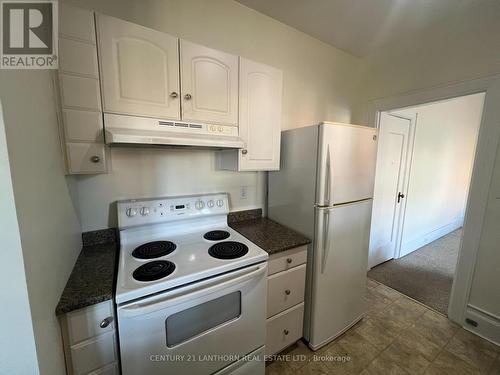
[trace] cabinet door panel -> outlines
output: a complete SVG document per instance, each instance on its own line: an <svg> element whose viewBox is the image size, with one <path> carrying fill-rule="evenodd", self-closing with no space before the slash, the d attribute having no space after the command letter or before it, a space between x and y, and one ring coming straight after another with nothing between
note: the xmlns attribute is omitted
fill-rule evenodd
<svg viewBox="0 0 500 375"><path fill-rule="evenodd" d="M238 57L189 42L181 40L181 69L183 97L182 108L182 114L183 120L216 123L228 125L237 125L238 115Z"/></svg>
<svg viewBox="0 0 500 375"><path fill-rule="evenodd" d="M240 170L279 170L279 165L282 106L282 72L274 68L242 58L240 62L240 110L239 117L240 135L246 143L246 153L240 151Z"/></svg>
<svg viewBox="0 0 500 375"><path fill-rule="evenodd" d="M130 114L139 116L180 119L180 101L178 95L170 95L174 93L179 94L179 70L178 39L172 36L134 24L107 16L98 15L98 35L104 111L110 113Z"/></svg>

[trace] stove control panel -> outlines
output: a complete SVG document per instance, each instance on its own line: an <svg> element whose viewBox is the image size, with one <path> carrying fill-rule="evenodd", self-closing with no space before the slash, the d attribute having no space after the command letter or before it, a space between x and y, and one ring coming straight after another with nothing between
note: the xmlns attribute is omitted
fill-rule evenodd
<svg viewBox="0 0 500 375"><path fill-rule="evenodd" d="M229 210L229 203L227 193L216 193L214 194L194 195L162 198L142 199L119 201L117 204L119 229L136 226L188 219L189 218L228 214Z"/></svg>

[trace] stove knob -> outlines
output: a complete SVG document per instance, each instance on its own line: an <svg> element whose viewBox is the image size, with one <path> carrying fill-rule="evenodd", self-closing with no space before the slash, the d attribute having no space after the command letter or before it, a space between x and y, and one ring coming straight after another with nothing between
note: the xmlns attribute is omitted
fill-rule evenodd
<svg viewBox="0 0 500 375"><path fill-rule="evenodd" d="M143 216L147 216L150 212L150 211L149 207L142 207L140 211L140 214Z"/></svg>
<svg viewBox="0 0 500 375"><path fill-rule="evenodd" d="M214 206L214 202L213 200L209 200L207 203L207 205L209 208L213 208Z"/></svg>
<svg viewBox="0 0 500 375"><path fill-rule="evenodd" d="M203 209L205 207L205 203L201 200L198 200L197 202L196 200L195 207L198 211L199 210Z"/></svg>
<svg viewBox="0 0 500 375"><path fill-rule="evenodd" d="M136 216L137 212L137 209L135 208L127 208L126 210L126 214L128 217L132 217Z"/></svg>
<svg viewBox="0 0 500 375"><path fill-rule="evenodd" d="M218 207L222 207L224 205L224 201L222 199L218 199L220 200L217 200L217 205Z"/></svg>

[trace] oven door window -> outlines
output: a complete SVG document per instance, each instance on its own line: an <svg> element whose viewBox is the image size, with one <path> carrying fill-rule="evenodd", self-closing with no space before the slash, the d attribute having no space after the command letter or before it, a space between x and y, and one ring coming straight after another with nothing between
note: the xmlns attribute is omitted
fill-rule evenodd
<svg viewBox="0 0 500 375"><path fill-rule="evenodd" d="M168 347L173 347L191 338L234 319L241 315L241 292L237 291L218 298L176 313L168 317L165 322L166 330L166 343Z"/></svg>

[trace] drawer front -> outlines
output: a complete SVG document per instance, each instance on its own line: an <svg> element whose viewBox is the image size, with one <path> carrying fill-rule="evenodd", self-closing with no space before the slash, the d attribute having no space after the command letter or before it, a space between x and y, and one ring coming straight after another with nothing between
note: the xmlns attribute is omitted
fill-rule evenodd
<svg viewBox="0 0 500 375"><path fill-rule="evenodd" d="M81 309L67 314L67 319L69 339L70 340L69 345L74 345L100 334L113 331L115 326L112 302L107 300L106 302L100 303L87 308ZM101 322L105 319L111 317L112 320L110 324L103 328L100 327Z"/></svg>
<svg viewBox="0 0 500 375"><path fill-rule="evenodd" d="M275 354L299 340L303 334L303 325L304 303L302 303L290 309L267 320L266 347L266 354L269 355Z"/></svg>
<svg viewBox="0 0 500 375"><path fill-rule="evenodd" d="M96 46L89 44L69 39L61 38L59 40L59 72L89 76L98 79L98 70Z"/></svg>
<svg viewBox="0 0 500 375"><path fill-rule="evenodd" d="M269 259L268 266L268 274L271 275L278 272L284 271L302 264L306 263L307 259L307 244L287 251L276 254L271 255Z"/></svg>
<svg viewBox="0 0 500 375"><path fill-rule="evenodd" d="M116 362L101 368L90 373L88 374L91 375L119 375L118 363Z"/></svg>
<svg viewBox="0 0 500 375"><path fill-rule="evenodd" d="M102 113L94 111L86 111L67 109L62 110L66 140L70 142L78 141L91 142L97 142L104 143Z"/></svg>
<svg viewBox="0 0 500 375"><path fill-rule="evenodd" d="M269 277L268 278L267 314L268 318L304 301L306 267L307 266L303 264L290 270L275 274Z"/></svg>
<svg viewBox="0 0 500 375"><path fill-rule="evenodd" d="M116 353L116 341L115 332L114 331L98 336L81 344L73 346L71 349L71 356L73 364L74 373L78 375L83 374L87 374L92 371L95 371L115 362L117 358Z"/></svg>
<svg viewBox="0 0 500 375"><path fill-rule="evenodd" d="M100 111L101 107L99 83L97 79L73 76L72 75L60 74L60 84L63 107L71 107L79 109L83 109Z"/></svg>
<svg viewBox="0 0 500 375"><path fill-rule="evenodd" d="M103 144L83 143L67 143L67 152L69 168L69 173L104 173L106 170L105 149ZM98 157L98 160L93 158Z"/></svg>

